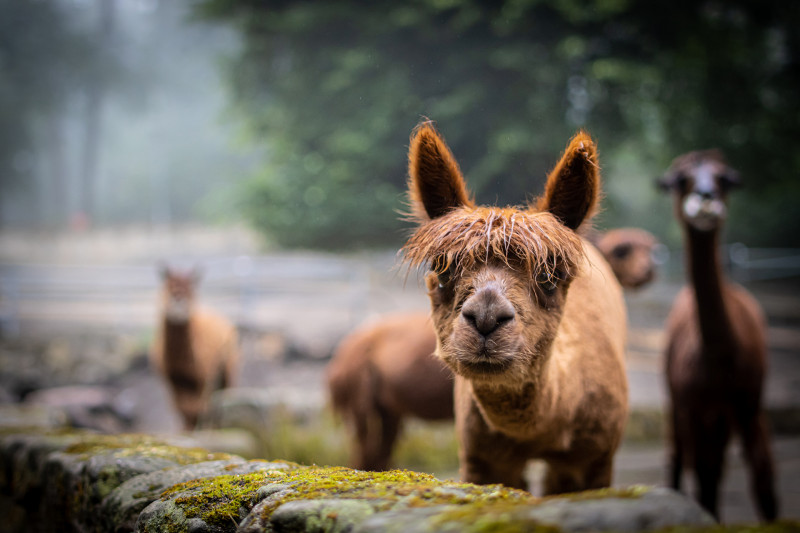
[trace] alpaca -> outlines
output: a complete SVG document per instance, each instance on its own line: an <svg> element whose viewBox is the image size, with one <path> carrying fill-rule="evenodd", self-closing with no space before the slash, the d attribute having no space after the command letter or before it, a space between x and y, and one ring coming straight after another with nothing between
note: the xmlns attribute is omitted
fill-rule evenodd
<svg viewBox="0 0 800 533"><path fill-rule="evenodd" d="M341 341L327 369L327 381L334 410L342 416L352 434L353 446L351 465L355 468L365 470L386 470L388 466L393 446L399 434L402 419L409 416L429 420L445 420L453 418L453 380L451 372L433 354L437 343L429 313L408 313L388 316L354 331Z"/></svg>
<svg viewBox="0 0 800 533"><path fill-rule="evenodd" d="M451 370L435 356L436 334L428 312L403 315L390 315L353 332L342 340L328 366L328 386L334 408L346 421L352 435L353 448L351 467L366 470L384 470L388 467L393 445L397 438L404 417L414 417L426 420L448 420L453 418L453 378ZM658 241L647 231L636 228L618 228L603 233L591 232L588 237L608 261L617 279L624 288L639 289L653 280L655 268L651 253Z"/></svg>
<svg viewBox="0 0 800 533"><path fill-rule="evenodd" d="M187 430L195 428L200 417L207 409L210 395L214 390L231 386L237 369L238 361L238 346L236 329L227 319L209 310L196 305L195 289L199 278L197 272L180 273L164 266L162 270L163 285L162 298L162 311L157 334L151 352L152 363L168 383L173 400Z"/></svg>
<svg viewBox="0 0 800 533"><path fill-rule="evenodd" d="M595 145L587 133L579 132L570 142L560 162L548 177L543 196L527 207L486 207L474 205L453 154L430 122L421 123L412 134L409 155L409 191L412 214L419 224L403 248L409 266L429 266L426 281L437 340L436 354L455 372L455 414L461 479L480 484L498 483L525 489L523 471L528 459L541 458L549 465L543 485L546 494L606 487L611 484L613 456L620 442L627 415L627 384L624 361L627 323L621 287L601 254L575 231L593 214L599 196L600 182Z"/></svg>
<svg viewBox="0 0 800 533"><path fill-rule="evenodd" d="M640 228L617 228L598 235L592 241L608 262L622 287L632 289L639 289L651 282L655 276L655 267L653 257L654 248L658 245L658 240L650 233Z"/></svg>
<svg viewBox="0 0 800 533"><path fill-rule="evenodd" d="M739 182L738 174L729 167L718 150L690 152L677 158L660 181L661 188L672 191L676 215L684 231L689 282L677 295L667 321L666 374L671 400L672 448L670 471L672 488L680 489L682 468L693 469L697 482L699 503L718 518L718 493L723 471L725 450L733 432L740 434L746 459L749 464L752 490L762 519L773 520L777 514L771 447L767 424L762 406L762 389L767 367L766 322L762 310L754 298L744 289L725 280L718 253L719 236L726 213L726 201L729 190Z"/></svg>

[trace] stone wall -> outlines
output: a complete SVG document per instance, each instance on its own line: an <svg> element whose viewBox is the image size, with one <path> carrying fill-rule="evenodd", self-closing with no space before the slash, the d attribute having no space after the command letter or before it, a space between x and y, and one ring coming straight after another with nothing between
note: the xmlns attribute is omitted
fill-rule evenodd
<svg viewBox="0 0 800 533"><path fill-rule="evenodd" d="M0 511L2 531L149 532L181 532L354 531L358 532L411 531L649 531L677 525L703 527L713 522L694 502L668 489L637 486L540 499L525 492L501 487L440 481L429 475L408 471L366 472L340 467L303 466L284 461L250 460L232 455L172 444L151 436L131 434L110 435L37 426L42 414L33 411L0 418L5 426L0 429Z"/></svg>

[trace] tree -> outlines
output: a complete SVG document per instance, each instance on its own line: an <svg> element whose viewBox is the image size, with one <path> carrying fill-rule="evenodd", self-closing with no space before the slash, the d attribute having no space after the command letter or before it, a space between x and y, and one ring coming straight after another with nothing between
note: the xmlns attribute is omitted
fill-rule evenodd
<svg viewBox="0 0 800 533"><path fill-rule="evenodd" d="M42 130L51 144L60 145L60 140L50 120L65 103L70 88L77 84L82 67L92 55L88 44L70 24L71 18L58 2L50 0L36 1L0 0L0 188L4 191L0 203L0 226L6 221L5 211L15 207L19 213L39 214L38 219L53 222L57 221L47 213L55 208L55 202L42 199L37 203L21 202L27 192L28 199L36 188L34 162L36 129ZM53 181L39 187L63 193L63 187L58 174Z"/></svg>
<svg viewBox="0 0 800 533"><path fill-rule="evenodd" d="M267 159L246 188L246 211L254 224L283 245L338 247L398 243L402 225L392 213L403 208L406 142L411 129L421 117L432 117L446 134L480 200L512 203L526 201L514 191L536 191L568 138L578 127L585 127L598 139L609 185L605 221L637 225L661 232L669 203L653 194L651 183L675 155L687 150L719 145L746 176L753 176L747 212L773 214L771 232L760 236L745 212L730 228L737 239L798 244L800 238L788 229L799 221L797 211L776 216L769 207L788 188L798 188L787 176L800 170L797 155L780 147L780 141L798 133L796 93L798 86L797 6L777 0L754 4L743 0L722 2L595 0L521 0L501 2L474 0L418 0L402 3L337 0L332 2L204 0L198 9L201 16L234 23L244 36L242 51L227 64L233 110L241 117L251 142L266 146Z"/></svg>

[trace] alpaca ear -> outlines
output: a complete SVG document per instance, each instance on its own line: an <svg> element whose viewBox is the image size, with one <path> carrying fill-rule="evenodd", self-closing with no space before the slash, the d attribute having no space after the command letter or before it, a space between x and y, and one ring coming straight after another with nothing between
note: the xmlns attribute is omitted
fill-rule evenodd
<svg viewBox="0 0 800 533"><path fill-rule="evenodd" d="M575 230L587 219L593 215L600 193L600 177L595 144L587 133L580 131L571 140L560 161L548 176L544 194L536 201L536 210L550 212L566 226Z"/></svg>
<svg viewBox="0 0 800 533"><path fill-rule="evenodd" d="M473 205L457 163L442 137L438 133L430 122L425 122L416 127L411 137L409 152L409 197L414 217L419 220L434 219L457 207L468 205Z"/></svg>
<svg viewBox="0 0 800 533"><path fill-rule="evenodd" d="M668 192L678 185L681 178L681 174L676 170L670 169L664 174L656 179L655 184L658 189L664 192Z"/></svg>

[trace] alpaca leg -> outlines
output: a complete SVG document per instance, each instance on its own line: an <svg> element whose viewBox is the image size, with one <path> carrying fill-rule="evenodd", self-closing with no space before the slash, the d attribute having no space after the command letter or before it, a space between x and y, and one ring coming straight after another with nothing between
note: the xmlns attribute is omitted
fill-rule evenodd
<svg viewBox="0 0 800 533"><path fill-rule="evenodd" d="M361 470L376 470L376 464L377 434L376 425L378 424L377 417L374 412L352 412L351 425L353 429L354 442L353 453L351 460L351 465L355 468Z"/></svg>
<svg viewBox="0 0 800 533"><path fill-rule="evenodd" d="M401 421L399 416L382 409L380 410L381 416L380 441L375 460L375 470L384 470L388 469L395 442L399 434Z"/></svg>
<svg viewBox="0 0 800 533"><path fill-rule="evenodd" d="M673 406L671 414L672 425L671 428L671 448L668 462L670 487L677 491L681 490L682 473L684 456L684 444L680 436L680 430L679 419Z"/></svg>
<svg viewBox="0 0 800 533"><path fill-rule="evenodd" d="M724 465L724 457L729 437L729 430L725 420L721 416L712 426L696 432L694 460L694 468L697 479L698 489L698 494L697 498L700 504L718 520L720 518L718 506L719 489Z"/></svg>
<svg viewBox="0 0 800 533"><path fill-rule="evenodd" d="M574 492L580 491L584 488L583 477L581 472L573 466L566 465L562 463L548 463L547 469L544 481L544 488L543 492L545 496L550 495Z"/></svg>
<svg viewBox="0 0 800 533"><path fill-rule="evenodd" d="M584 476L584 481L581 490L589 490L609 487L611 485L613 470L613 453L601 457L589 465L586 469Z"/></svg>
<svg viewBox="0 0 800 533"><path fill-rule="evenodd" d="M775 485L772 454L769 433L763 412L740 424L744 452L749 468L751 489L754 498L757 502L759 513L762 519L768 521L773 521L777 518L778 506L774 489Z"/></svg>
<svg viewBox="0 0 800 533"><path fill-rule="evenodd" d="M526 459L496 461L476 455L472 455L461 458L460 472L462 481L477 484L495 484L499 483L512 488L527 489L527 484L523 474L526 463Z"/></svg>

